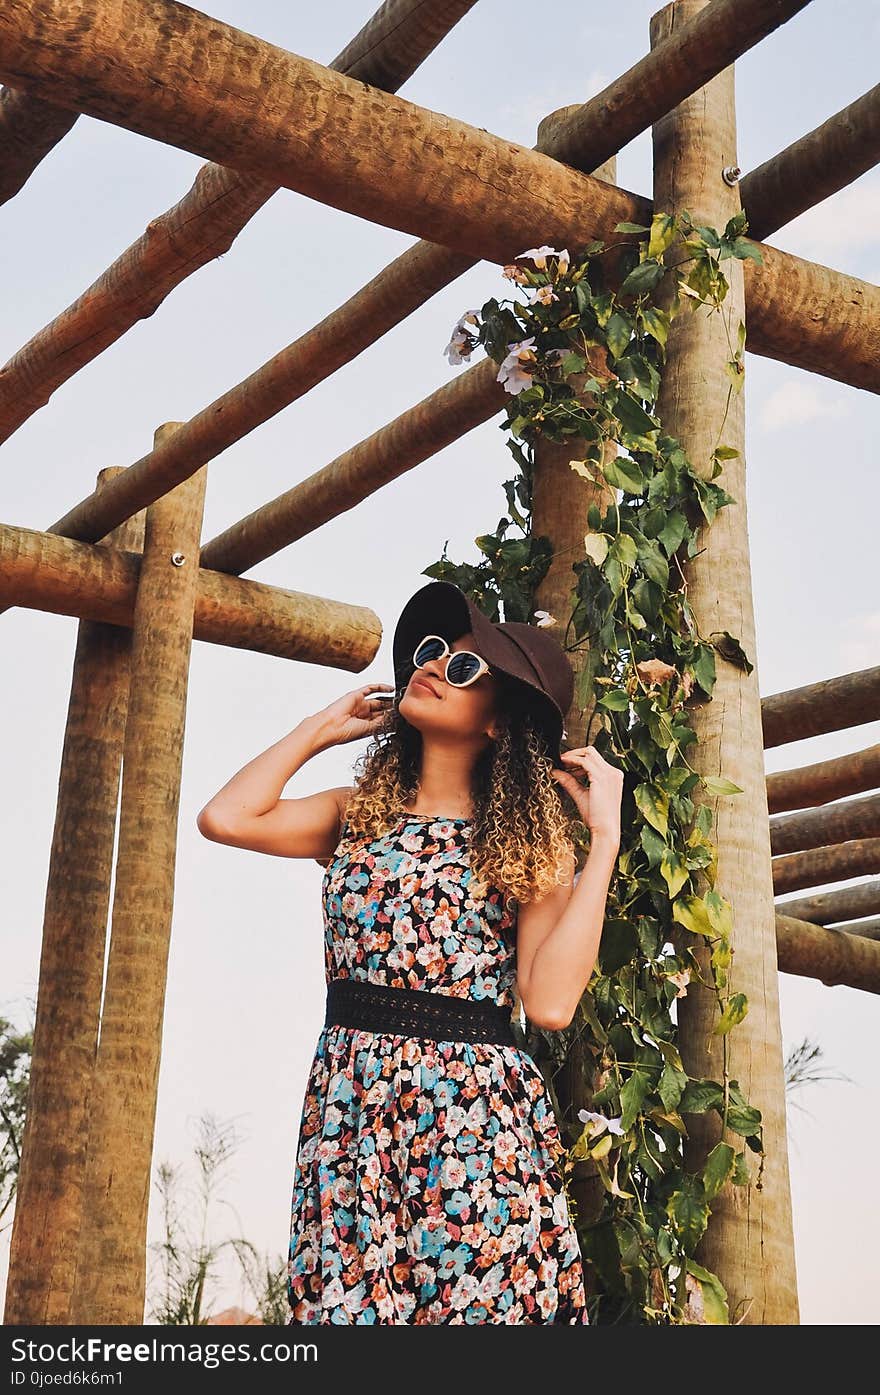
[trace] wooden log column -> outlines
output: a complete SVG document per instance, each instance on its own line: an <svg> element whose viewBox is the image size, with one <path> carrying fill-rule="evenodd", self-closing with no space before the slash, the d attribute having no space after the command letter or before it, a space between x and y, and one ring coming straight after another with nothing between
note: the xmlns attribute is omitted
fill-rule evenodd
<svg viewBox="0 0 880 1395"><path fill-rule="evenodd" d="M80 1227L88 1135L88 1111L97 1046L121 762L129 687L130 629L83 619L78 626L47 883L32 1059L12 1234L4 1316L5 1324L49 1326L67 1323ZM118 527L104 542L132 553L143 549L144 517L142 512ZM124 468L113 466L99 472L97 490Z"/></svg>
<svg viewBox="0 0 880 1395"><path fill-rule="evenodd" d="M610 486L587 479L571 468L570 461L584 457L587 443L577 437L560 444L538 436L535 446L535 467L532 496L532 533L550 537L553 551L549 569L535 591L535 605L557 619L555 633L562 644L574 642L574 631L565 632L575 604L573 563L585 559L584 537L588 530L587 513L594 502L603 514L615 495ZM580 1108L590 1108L595 1089L596 1067L586 1033L574 1034L564 1064L556 1076L556 1093L564 1118L574 1121ZM574 1164L569 1188L579 1227L587 1226L598 1218L604 1202L604 1189L594 1162L586 1158ZM584 745L593 704L583 705L577 680L585 667L588 650L582 640L581 647L568 653L575 676L575 695L565 721L566 749ZM538 127L538 148L552 148L561 129L579 107L571 106L554 111ZM590 172L609 184L616 184L616 155ZM613 443L603 447L603 457L613 457L616 452ZM604 351L598 350L597 371L604 368ZM585 1272L585 1283L592 1289L593 1277L589 1267ZM580 395L587 404L593 394ZM574 379L576 391L581 384Z"/></svg>
<svg viewBox="0 0 880 1395"><path fill-rule="evenodd" d="M731 1322L790 1324L799 1321L789 1177L771 858L746 509L743 394L733 392L725 369L740 321L745 319L742 263L733 259L722 264L731 286L724 307L729 331L720 316L684 308L672 324L658 410L665 430L680 439L695 468L708 479L717 438L740 451L718 479L737 502L720 510L710 528L700 531L700 553L685 566L689 601L703 637L726 630L738 638L754 667L749 675L718 656L713 701L693 710L697 737L689 758L701 773L728 777L744 790L740 795L711 798L718 855L716 889L733 903L732 961L729 991L747 994L749 1013L726 1037L711 1034L719 1016L714 994L693 981L678 1005L679 1043L689 1075L722 1079L726 1041L728 1074L762 1113L766 1158L762 1190L755 1188L756 1159L746 1148L753 1185L737 1188L728 1183L712 1203L712 1215L695 1257L719 1276L727 1289ZM741 207L737 187L726 184L721 171L737 164L733 66L728 68L654 125L654 209L672 212L690 211L696 222L721 228ZM721 1136L720 1118L714 1113L686 1115L685 1166L696 1172ZM649 31L652 47L701 10L708 0L675 0L653 15ZM708 954L697 946L705 977L711 982ZM730 1132L724 1139L739 1150L744 1140ZM706 799L698 786L691 795L697 803Z"/></svg>
<svg viewBox="0 0 880 1395"><path fill-rule="evenodd" d="M93 1090L80 1243L71 1306L72 1324L142 1324L144 1317L146 1274L146 1234L167 969L172 914L180 775L199 550L207 467L203 466L189 479L151 505L147 512L144 551L132 630L131 682L124 742L119 841L106 986ZM180 425L168 422L156 432L157 441Z"/></svg>

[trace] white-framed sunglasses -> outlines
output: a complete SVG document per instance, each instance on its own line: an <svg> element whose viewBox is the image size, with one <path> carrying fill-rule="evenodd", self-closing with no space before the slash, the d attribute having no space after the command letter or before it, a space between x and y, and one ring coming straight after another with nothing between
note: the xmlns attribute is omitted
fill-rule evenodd
<svg viewBox="0 0 880 1395"><path fill-rule="evenodd" d="M451 651L447 642L443 637L435 635L426 635L413 652L413 662L416 669L422 668L432 661L446 657L444 675L447 682L456 687L465 687L475 682L484 674L491 674L491 670L485 660L474 652L466 650Z"/></svg>

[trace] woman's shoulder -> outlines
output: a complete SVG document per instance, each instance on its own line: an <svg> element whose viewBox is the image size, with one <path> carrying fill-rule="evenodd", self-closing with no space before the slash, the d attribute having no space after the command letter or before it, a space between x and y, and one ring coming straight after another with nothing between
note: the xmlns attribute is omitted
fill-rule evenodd
<svg viewBox="0 0 880 1395"><path fill-rule="evenodd" d="M337 843L343 837L347 806L356 788L354 785L334 787L333 793L336 799L338 808ZM318 864L326 868L333 859L332 854L330 857L314 859Z"/></svg>

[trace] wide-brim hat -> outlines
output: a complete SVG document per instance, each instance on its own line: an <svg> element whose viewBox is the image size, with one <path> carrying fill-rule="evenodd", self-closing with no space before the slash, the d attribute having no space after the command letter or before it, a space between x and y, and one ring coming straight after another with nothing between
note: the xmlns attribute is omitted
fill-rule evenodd
<svg viewBox="0 0 880 1395"><path fill-rule="evenodd" d="M476 651L485 659L491 670L501 672L525 686L526 695L534 699L533 711L547 740L551 758L558 765L565 722L573 699L574 673L566 654L556 637L545 628L514 621L492 622L471 600L464 591L452 582L435 580L420 588L404 605L394 632L392 654L398 697L409 681L413 670L413 654L418 643L427 634L439 634L450 644L467 631L473 632Z"/></svg>

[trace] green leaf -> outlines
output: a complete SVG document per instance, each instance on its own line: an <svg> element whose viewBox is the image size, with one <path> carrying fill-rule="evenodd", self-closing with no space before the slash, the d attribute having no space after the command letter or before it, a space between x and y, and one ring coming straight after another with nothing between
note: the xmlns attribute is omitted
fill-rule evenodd
<svg viewBox="0 0 880 1395"><path fill-rule="evenodd" d="M684 1113L705 1113L711 1108L720 1108L723 1102L723 1092L721 1086L715 1081L708 1079L690 1079L679 1102L679 1112Z"/></svg>
<svg viewBox="0 0 880 1395"><path fill-rule="evenodd" d="M697 896L687 895L675 899L672 906L673 919L695 934L714 938L715 930L705 900Z"/></svg>
<svg viewBox="0 0 880 1395"><path fill-rule="evenodd" d="M643 474L635 462L624 456L618 456L604 461L601 466L602 472L606 480L612 487L621 489L627 494L640 495L644 491L645 481Z"/></svg>
<svg viewBox="0 0 880 1395"><path fill-rule="evenodd" d="M735 1154L735 1164L731 1179L734 1185L740 1186L749 1184L751 1179L744 1150Z"/></svg>
<svg viewBox="0 0 880 1395"><path fill-rule="evenodd" d="M727 1292L717 1275L699 1265L688 1256L685 1263L686 1270L700 1285L703 1304L703 1315L706 1323L713 1325L728 1325L730 1320Z"/></svg>
<svg viewBox="0 0 880 1395"><path fill-rule="evenodd" d="M614 232L634 233L639 232L649 232L648 226L634 224L629 222L622 222L615 225Z"/></svg>
<svg viewBox="0 0 880 1395"><path fill-rule="evenodd" d="M702 1174L706 1195L710 1199L716 1196L731 1177L734 1171L736 1155L735 1150L728 1144L720 1141L711 1151L706 1161Z"/></svg>
<svg viewBox="0 0 880 1395"><path fill-rule="evenodd" d="M668 557L671 557L681 544L688 531L688 521L680 509L670 508L667 513L663 527L657 536Z"/></svg>
<svg viewBox="0 0 880 1395"><path fill-rule="evenodd" d="M638 558L638 546L634 538L626 532L620 532L612 543L610 551L622 565L633 568Z"/></svg>
<svg viewBox="0 0 880 1395"><path fill-rule="evenodd" d="M640 844L644 850L651 868L659 867L664 852L667 846L665 840L646 822L642 827L640 833Z"/></svg>
<svg viewBox="0 0 880 1395"><path fill-rule="evenodd" d="M677 1109L688 1080L686 1073L667 1060L664 1066L657 1085L657 1091L666 1111Z"/></svg>
<svg viewBox="0 0 880 1395"><path fill-rule="evenodd" d="M621 1112L621 1127L626 1133L631 1128L644 1100L649 1088L650 1082L648 1075L640 1070L636 1070L630 1075L621 1088L620 1092Z"/></svg>
<svg viewBox="0 0 880 1395"><path fill-rule="evenodd" d="M702 1193L702 1186L699 1180L686 1174L682 1188L674 1193L667 1202L667 1212L678 1234L684 1249L689 1253L695 1248L705 1229L709 1218L709 1206Z"/></svg>
<svg viewBox="0 0 880 1395"><path fill-rule="evenodd" d="M723 445L718 445L713 453L716 459L721 460L736 458L740 456L740 451L735 448Z"/></svg>
<svg viewBox="0 0 880 1395"><path fill-rule="evenodd" d="M636 294L641 294L652 290L662 279L665 273L665 267L657 261L649 258L639 264L626 276L619 289L619 295Z"/></svg>
<svg viewBox="0 0 880 1395"><path fill-rule="evenodd" d="M647 255L652 258L660 258L665 250L671 245L675 238L676 228L674 216L663 212L653 214Z"/></svg>
<svg viewBox="0 0 880 1395"><path fill-rule="evenodd" d="M630 699L628 693L623 689L610 689L599 698L597 704L605 708L610 711L625 711L629 709Z"/></svg>
<svg viewBox="0 0 880 1395"><path fill-rule="evenodd" d="M656 544L650 542L643 545L639 552L639 563L647 578L666 591L669 585L669 564Z"/></svg>
<svg viewBox="0 0 880 1395"><path fill-rule="evenodd" d="M680 855L672 849L666 848L662 857L660 870L669 890L670 898L674 898L688 879L688 871Z"/></svg>
<svg viewBox="0 0 880 1395"><path fill-rule="evenodd" d="M639 313L646 332L658 342L662 348L666 346L670 321L668 315L658 308L647 305L641 308Z"/></svg>
<svg viewBox="0 0 880 1395"><path fill-rule="evenodd" d="M724 1035L745 1018L748 1011L748 1001L746 995L741 993L731 995L726 1001L719 1021L713 1028L713 1034Z"/></svg>
<svg viewBox="0 0 880 1395"><path fill-rule="evenodd" d="M615 310L609 317L604 327L605 329L608 348L613 358L618 358L622 355L630 340L632 332L632 322L623 312Z"/></svg>
<svg viewBox="0 0 880 1395"><path fill-rule="evenodd" d="M614 407L617 416L625 430L635 435L649 434L659 428L659 423L650 416L635 399L622 388L618 388L615 398Z"/></svg>
<svg viewBox="0 0 880 1395"><path fill-rule="evenodd" d="M560 365L562 372L567 376L571 374L584 372L587 367L587 360L582 356L576 353L571 352L562 359Z"/></svg>
<svg viewBox="0 0 880 1395"><path fill-rule="evenodd" d="M659 832L665 840L668 832L668 821L669 803L667 795L662 791L649 784L639 784L634 791L634 799L637 807L647 822Z"/></svg>
<svg viewBox="0 0 880 1395"><path fill-rule="evenodd" d="M713 888L706 892L704 902L711 924L719 936L728 938L732 930L733 922L732 906L728 899Z"/></svg>
<svg viewBox="0 0 880 1395"><path fill-rule="evenodd" d="M742 360L736 359L725 362L725 369L736 391L740 392L743 386L745 375L745 367Z"/></svg>
<svg viewBox="0 0 880 1395"><path fill-rule="evenodd" d="M592 308L600 327L605 327L612 312L614 299L612 292L604 292L593 297Z"/></svg>
<svg viewBox="0 0 880 1395"><path fill-rule="evenodd" d="M708 794L715 796L730 795L743 792L743 789L727 778L704 775L701 780Z"/></svg>
<svg viewBox="0 0 880 1395"><path fill-rule="evenodd" d="M734 256L740 259L751 259L759 264L763 264L763 256L759 246L753 241L738 236L733 245L733 250Z"/></svg>
<svg viewBox="0 0 880 1395"><path fill-rule="evenodd" d="M599 955L601 969L604 974L613 975L625 964L630 962L639 948L634 924L630 921L616 918L606 920L603 925L600 944Z"/></svg>

